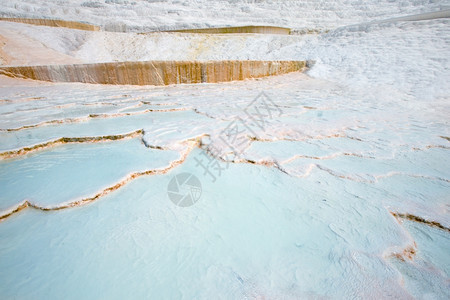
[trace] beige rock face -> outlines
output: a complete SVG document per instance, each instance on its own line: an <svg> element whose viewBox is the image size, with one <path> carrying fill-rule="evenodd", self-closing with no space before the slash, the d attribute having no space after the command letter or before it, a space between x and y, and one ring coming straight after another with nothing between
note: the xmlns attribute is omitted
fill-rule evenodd
<svg viewBox="0 0 450 300"><path fill-rule="evenodd" d="M82 30L93 31L100 31L100 28L101 27L85 23L78 22L72 21L57 20L49 19L39 19L17 18L0 18L0 21L4 21L24 23L28 24L45 26L58 27L63 27Z"/></svg>
<svg viewBox="0 0 450 300"><path fill-rule="evenodd" d="M85 61L82 60L50 48L38 40L33 39L32 35L21 34L20 32L12 30L11 31L9 26L4 26L4 22L0 22L0 34L0 65L17 65L15 66L29 65L72 64L82 63Z"/></svg>
<svg viewBox="0 0 450 300"><path fill-rule="evenodd" d="M7 42L7 39L0 35L0 65L9 64L11 60L11 58L3 49Z"/></svg>
<svg viewBox="0 0 450 300"><path fill-rule="evenodd" d="M218 34L233 33L248 33L271 34L285 34L290 35L290 30L289 28L269 26L240 26L238 27L229 27L211 28L195 29L175 30L171 31L173 32L196 33Z"/></svg>
<svg viewBox="0 0 450 300"><path fill-rule="evenodd" d="M144 61L142 62L130 62L62 65L29 66L7 67L0 67L0 74L16 78L25 78L37 80L56 82L74 82L108 84L153 85L164 85L186 83L210 83L240 80L283 74L298 71L303 71L306 67L306 61Z"/></svg>

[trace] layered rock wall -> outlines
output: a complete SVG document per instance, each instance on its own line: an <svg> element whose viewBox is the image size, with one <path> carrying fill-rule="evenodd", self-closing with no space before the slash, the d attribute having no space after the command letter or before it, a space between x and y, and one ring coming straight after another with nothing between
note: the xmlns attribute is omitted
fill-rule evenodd
<svg viewBox="0 0 450 300"><path fill-rule="evenodd" d="M194 29L174 30L170 32L196 33L220 34L231 33L247 33L270 34L285 34L290 35L290 30L289 28L269 26L241 26L239 27L230 27L210 28Z"/></svg>
<svg viewBox="0 0 450 300"><path fill-rule="evenodd" d="M283 74L298 71L303 71L306 67L306 61L141 61L137 62L129 62L61 65L0 67L0 74L11 77L56 82L74 82L108 84L153 85L164 85L186 83L208 83L223 82Z"/></svg>
<svg viewBox="0 0 450 300"><path fill-rule="evenodd" d="M101 31L99 26L79 22L49 19L39 19L17 18L6 18L0 17L0 21L4 21L24 23L28 24L45 26L58 27L63 27L82 30L93 31Z"/></svg>

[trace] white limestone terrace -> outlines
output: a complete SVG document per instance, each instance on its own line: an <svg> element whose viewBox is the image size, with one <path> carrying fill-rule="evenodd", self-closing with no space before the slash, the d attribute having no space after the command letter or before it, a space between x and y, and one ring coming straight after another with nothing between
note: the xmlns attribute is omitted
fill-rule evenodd
<svg viewBox="0 0 450 300"><path fill-rule="evenodd" d="M119 295L141 298L150 293L163 298L209 299L221 294L226 299L264 297L273 299L374 297L379 298L449 298L448 230L450 226L448 190L450 186L449 160L448 95L426 98L417 90L404 91L401 85L381 82L348 84L293 73L264 79L218 84L179 85L166 87L144 87L49 83L1 78L1 152L43 144L49 145L0 162L0 213L0 278L5 284L0 286L0 293L8 298L82 298L94 296L113 298ZM198 139L208 134L215 145L223 131L236 116L245 117L241 109L249 104L262 89L283 110L280 117L267 120L266 130L257 132L259 138L249 137L246 149L240 159L227 163L217 158L223 170L215 183L195 161L208 155L198 148ZM166 187L171 177L181 172L194 173L202 182L203 194L198 203L187 209L177 207L167 199ZM415 215L429 222L439 222L447 231L419 223L404 227L393 215ZM430 88L443 91L443 82L435 81ZM90 142L104 136L115 136L98 143ZM116 137L127 133L135 136L125 140ZM47 144L62 137L70 142Z"/></svg>
<svg viewBox="0 0 450 300"><path fill-rule="evenodd" d="M177 0L155 0L137 1L117 0L93 1L75 0L71 1L51 0L47 1L23 0L21 1L2 1L0 12L0 17L44 18L82 21L101 26L104 30L113 31L150 31L228 26L267 25L287 27L294 29L331 29L341 26L409 15L433 12L450 8L450 0L405 0L401 1L383 0L369 0L365 1L357 0L318 1L314 0L298 1L286 1L264 0L259 1L237 0L220 1L194 0L183 1Z"/></svg>
<svg viewBox="0 0 450 300"><path fill-rule="evenodd" d="M147 298L150 293L160 299L263 299L388 299L450 299L450 243L450 128L448 118L450 110L450 19L442 19L374 24L368 22L445 9L447 1L414 1L240 2L202 1L182 2L90 3L61 1L5 3L0 10L36 17L71 18L102 25L109 21L142 26L210 26L272 20L294 28L324 26L330 32L306 36L149 34L103 32L99 33L5 22L0 22L3 64L22 64L162 59L314 59L317 63L306 73L294 73L260 79L214 84L175 85L162 87L53 83L0 77L0 296L7 299ZM200 142L218 147L226 129L237 117L246 118L244 110L263 90L282 112L278 117L267 118L264 129L253 127L245 136L245 150L234 160L202 150ZM190 208L179 208L167 198L167 185L174 175L184 172L195 174L202 183L202 198ZM213 157L224 170L215 182L197 163ZM169 13L169 8L179 8L178 13Z"/></svg>

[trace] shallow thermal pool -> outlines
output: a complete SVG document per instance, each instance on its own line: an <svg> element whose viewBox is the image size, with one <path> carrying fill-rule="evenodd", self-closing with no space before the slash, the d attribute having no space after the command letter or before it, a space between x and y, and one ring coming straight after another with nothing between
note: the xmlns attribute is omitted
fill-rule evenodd
<svg viewBox="0 0 450 300"><path fill-rule="evenodd" d="M159 87L143 87L19 82L13 86L0 88L3 100L0 104L0 297L25 299L44 298L186 298L293 298L389 298L448 299L450 295L450 217L450 182L448 78L448 51L422 52L411 46L411 40L422 45L433 43L443 46L446 42L429 36L434 29L448 30L448 21L428 21L406 25L341 30L319 37L298 52L318 62L307 74L295 73L275 77L239 82ZM176 206L173 195L190 194L195 203L187 207ZM178 175L187 173L198 179L198 183L186 187ZM406 61L421 61L418 67Z"/></svg>

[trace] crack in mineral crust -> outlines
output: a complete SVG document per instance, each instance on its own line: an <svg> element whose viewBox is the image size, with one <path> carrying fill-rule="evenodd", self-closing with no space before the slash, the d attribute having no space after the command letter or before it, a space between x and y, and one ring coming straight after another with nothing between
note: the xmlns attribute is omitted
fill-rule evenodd
<svg viewBox="0 0 450 300"><path fill-rule="evenodd" d="M430 176L414 174L410 174L402 172L389 172L385 174L372 176L376 179L372 180L360 178L355 178L349 175L341 174L338 173L330 169L323 166L317 164L313 164L314 166L323 171L327 172L331 175L336 177L353 181L357 182L368 183L376 183L380 179L391 177L398 175L409 176L409 177L420 178L435 180L446 182L450 182L450 180L448 179L434 176Z"/></svg>
<svg viewBox="0 0 450 300"><path fill-rule="evenodd" d="M409 220L415 222L420 223L443 230L450 233L450 228L445 226L440 223L436 221L433 221L427 220L423 218L422 217L407 213L390 212L399 222L400 220L398 219L402 219Z"/></svg>
<svg viewBox="0 0 450 300"><path fill-rule="evenodd" d="M206 116L207 117L211 119L225 121L230 121L233 119L226 119L218 117L215 117L210 114L206 113L207 112L202 112L196 108L194 108L193 111L194 112L200 115Z"/></svg>
<svg viewBox="0 0 450 300"><path fill-rule="evenodd" d="M114 118L118 117L139 115L154 112L171 112L186 111L191 108L182 107L182 108L158 109L147 109L142 111L121 113L101 114L89 114L88 116L75 118L71 118L55 120L46 121L39 123L30 125L26 125L16 128L0 129L0 131L7 132L11 132L18 131L26 129L35 128L43 126L58 124L73 123L79 123L89 121L90 119L101 118Z"/></svg>
<svg viewBox="0 0 450 300"><path fill-rule="evenodd" d="M303 159L324 160L332 159L341 156L351 156L368 159L376 159L376 157L370 156L366 156L359 154L355 153L343 152L338 152L340 153L336 153L325 156L311 156L298 154L294 156L283 161L282 164L286 164L296 160L299 159Z"/></svg>

